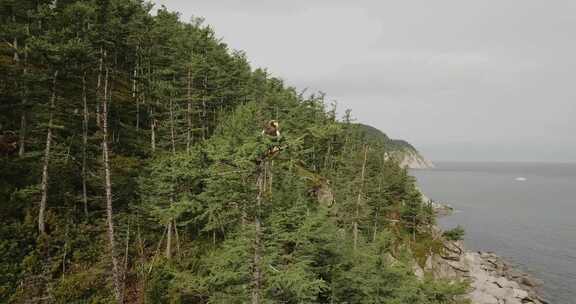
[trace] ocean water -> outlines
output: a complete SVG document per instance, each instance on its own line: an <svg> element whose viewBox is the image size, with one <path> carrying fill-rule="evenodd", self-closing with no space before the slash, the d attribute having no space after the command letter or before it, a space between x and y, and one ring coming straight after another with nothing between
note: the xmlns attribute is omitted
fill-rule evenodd
<svg viewBox="0 0 576 304"><path fill-rule="evenodd" d="M508 260L520 270L529 273L541 282L543 297L552 304L576 304L576 163L567 164L553 163L482 163L442 162L436 164L438 168L427 170L411 170L412 175L416 177L423 192L433 200L448 203L456 209L454 214L440 219L439 224L444 228L451 228L461 224L466 230L465 242L468 248L475 250L492 251Z"/></svg>

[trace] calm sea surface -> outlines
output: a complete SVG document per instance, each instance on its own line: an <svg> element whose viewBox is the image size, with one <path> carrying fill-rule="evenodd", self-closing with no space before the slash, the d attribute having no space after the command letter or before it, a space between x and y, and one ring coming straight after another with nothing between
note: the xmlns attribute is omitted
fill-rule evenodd
<svg viewBox="0 0 576 304"><path fill-rule="evenodd" d="M454 214L439 220L441 226L447 229L461 224L466 230L466 243L469 248L476 250L493 251L526 272L540 280L543 285L543 296L553 304L576 304L576 164L524 163L462 163L442 162L436 164L438 168L427 170L412 170L412 175L416 177L420 186L426 195L436 201L449 203L457 210Z"/></svg>

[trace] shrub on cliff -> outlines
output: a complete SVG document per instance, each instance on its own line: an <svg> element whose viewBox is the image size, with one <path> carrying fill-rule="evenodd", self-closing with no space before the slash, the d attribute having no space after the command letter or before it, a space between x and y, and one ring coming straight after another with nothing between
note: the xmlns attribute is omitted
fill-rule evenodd
<svg viewBox="0 0 576 304"><path fill-rule="evenodd" d="M450 241L458 241L463 240L464 234L465 236L465 232L464 228L459 225L457 227L450 230L445 231L443 234L444 238Z"/></svg>

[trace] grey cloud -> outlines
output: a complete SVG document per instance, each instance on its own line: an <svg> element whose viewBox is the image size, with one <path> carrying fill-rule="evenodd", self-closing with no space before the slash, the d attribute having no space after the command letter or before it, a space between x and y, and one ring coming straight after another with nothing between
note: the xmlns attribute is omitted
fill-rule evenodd
<svg viewBox="0 0 576 304"><path fill-rule="evenodd" d="M327 92L328 98L337 100L341 109L352 108L357 119L382 129L394 137L407 139L434 159L483 160L576 160L576 92L573 88L576 70L576 1L506 0L464 1L460 0L416 1L345 1L195 0L156 0L171 9L181 11L185 20L191 16L202 16L232 48L245 50L254 65L264 67L294 86Z"/></svg>

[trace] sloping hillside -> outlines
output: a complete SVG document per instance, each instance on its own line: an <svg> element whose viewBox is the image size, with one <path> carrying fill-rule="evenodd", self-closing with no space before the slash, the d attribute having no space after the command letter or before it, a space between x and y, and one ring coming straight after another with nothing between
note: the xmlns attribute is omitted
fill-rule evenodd
<svg viewBox="0 0 576 304"><path fill-rule="evenodd" d="M414 265L424 265L430 255L442 253L443 237L434 233L435 215L429 204L424 204L414 179L391 158L410 154L406 144L392 140L376 129L337 120L321 94L304 95L262 69L252 69L243 52L230 50L211 28L196 18L191 24L179 21L179 14L162 8L151 15L148 2L132 0L38 1L0 1L0 24L0 258L0 303L228 303L377 303L462 304L469 283L415 276Z"/></svg>
<svg viewBox="0 0 576 304"><path fill-rule="evenodd" d="M357 124L365 134L365 136L371 140L381 141L384 145L390 157L394 158L400 165L400 166L412 169L421 169L432 168L434 167L433 163L420 154L420 152L411 144L404 140L392 139L382 131L372 126L361 124Z"/></svg>

